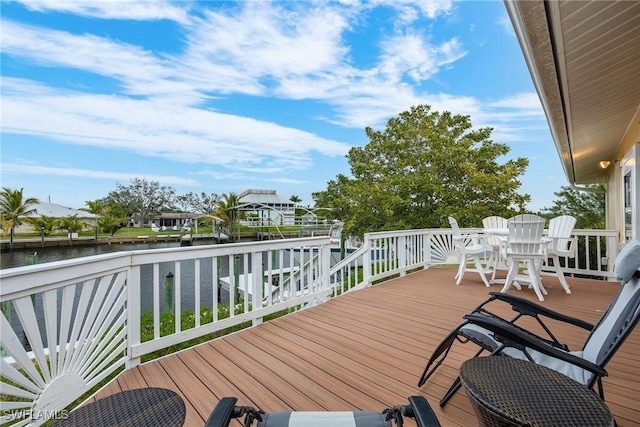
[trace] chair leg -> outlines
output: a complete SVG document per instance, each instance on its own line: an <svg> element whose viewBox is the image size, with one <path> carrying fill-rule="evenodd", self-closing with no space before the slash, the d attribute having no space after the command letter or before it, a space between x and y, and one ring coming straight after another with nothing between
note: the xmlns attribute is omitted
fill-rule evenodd
<svg viewBox="0 0 640 427"><path fill-rule="evenodd" d="M456 276L456 285L460 284L465 272L466 266L467 261L466 256L463 255L462 259L459 266L458 272Z"/></svg>
<svg viewBox="0 0 640 427"><path fill-rule="evenodd" d="M444 407L444 406L450 399L461 387L461 382L459 374L449 389L440 401L439 403L440 407ZM481 347L474 355L473 358L477 357L485 351L485 349ZM493 352L492 355L497 353Z"/></svg>
<svg viewBox="0 0 640 427"><path fill-rule="evenodd" d="M475 255L474 258L474 263L477 270L480 275L482 280L486 287L490 287L490 285L488 281L484 272L484 268L481 263L479 255Z"/></svg>
<svg viewBox="0 0 640 427"><path fill-rule="evenodd" d="M450 332L448 336L443 339L433 352L424 370L418 383L418 387L422 387L431 376L443 362L446 357L458 334L458 330L464 323Z"/></svg>
<svg viewBox="0 0 640 427"><path fill-rule="evenodd" d="M492 274L491 276L490 283L494 283L495 282L497 267L497 260L496 262L493 266Z"/></svg>
<svg viewBox="0 0 640 427"><path fill-rule="evenodd" d="M500 251L500 247L494 247L494 250L492 256L493 256L492 275L490 281L490 283L494 283L496 279L496 274L498 269L503 267L500 266L503 262L502 257Z"/></svg>
<svg viewBox="0 0 640 427"><path fill-rule="evenodd" d="M544 301L544 298L542 294L543 287L541 283L537 274L537 269L534 260L527 260L527 266L530 282L536 294L540 301ZM547 293L545 289L544 291L545 295Z"/></svg>
<svg viewBox="0 0 640 427"><path fill-rule="evenodd" d="M505 283L501 291L503 293L507 292L509 288L513 283L515 287L515 283L514 280L517 273L518 267L518 261L512 258L511 262Z"/></svg>
<svg viewBox="0 0 640 427"><path fill-rule="evenodd" d="M553 261L553 267L552 267L556 274L561 285L567 294L571 294L571 291L562 271L560 267L559 256L555 255L551 257Z"/></svg>
<svg viewBox="0 0 640 427"><path fill-rule="evenodd" d="M458 375L453 383L442 399L440 400L439 405L440 407L444 407L448 401L461 387L461 381L459 375Z"/></svg>

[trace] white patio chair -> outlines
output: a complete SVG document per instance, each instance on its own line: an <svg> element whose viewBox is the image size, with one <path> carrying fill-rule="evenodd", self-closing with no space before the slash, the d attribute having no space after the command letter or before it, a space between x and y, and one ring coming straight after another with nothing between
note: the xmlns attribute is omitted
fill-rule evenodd
<svg viewBox="0 0 640 427"><path fill-rule="evenodd" d="M571 237L577 219L568 215L563 215L551 219L549 222L547 238L550 241L546 248L546 256L542 267L541 274L550 275L555 275L567 294L572 293L562 271L559 258L563 257L566 259L575 257L577 243L577 239ZM548 263L551 258L552 264Z"/></svg>
<svg viewBox="0 0 640 427"><path fill-rule="evenodd" d="M493 251L490 259L488 265L492 270L492 275L489 283L494 283L495 281L496 272L498 269L507 270L507 267L505 261L501 256L501 248L507 236L501 236L497 234L487 234L487 238L486 242L492 247ZM488 230L500 230L508 228L508 221L506 218L499 216L490 216L482 219L483 229Z"/></svg>
<svg viewBox="0 0 640 427"><path fill-rule="evenodd" d="M543 294L548 294L543 286L539 275L541 266L545 256L545 247L546 243L543 238L545 219L536 215L525 214L516 216L508 220L509 235L506 242L504 255L509 266L507 277L505 284L501 292L506 292L511 285L521 290L520 282L528 282L534 290L540 301L544 300ZM518 272L522 263L526 266L525 275Z"/></svg>
<svg viewBox="0 0 640 427"><path fill-rule="evenodd" d="M478 272L484 284L489 288L490 285L487 279L486 274L490 272L482 263L481 257L484 257L492 252L491 246L485 243L485 237L477 234L462 234L459 227L456 219L449 217L449 222L453 231L453 240L456 247L460 254L460 262L458 271L455 277L456 281L456 285L459 285L466 271ZM471 260L474 264L474 269L467 266Z"/></svg>

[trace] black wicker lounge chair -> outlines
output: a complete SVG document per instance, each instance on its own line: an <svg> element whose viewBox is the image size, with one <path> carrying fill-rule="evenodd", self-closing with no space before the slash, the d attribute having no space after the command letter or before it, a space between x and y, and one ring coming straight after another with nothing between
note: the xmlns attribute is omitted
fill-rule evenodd
<svg viewBox="0 0 640 427"><path fill-rule="evenodd" d="M358 411L348 412L277 412L268 414L252 407L234 405L238 400L234 397L225 397L220 400L210 415L205 427L227 427L232 419L244 417L242 424L246 427L254 426L259 427L297 427L323 426L340 427L344 426L357 427L403 427L403 419L407 417L415 420L418 427L439 427L440 425L428 402L421 396L412 396L408 398L409 404L388 408L380 412Z"/></svg>
<svg viewBox="0 0 640 427"><path fill-rule="evenodd" d="M440 343L433 353L417 385L421 388L442 363L456 340L463 343L471 342L480 347L474 358L486 351L494 355L501 355L524 359L546 366L562 373L590 388L597 384L600 396L604 400L604 394L601 378L607 375L605 366L637 324L640 317L640 240L636 239L628 242L617 258L614 272L623 285L607 310L596 325L561 314L524 299L501 293L490 293L490 298L479 306L470 314L464 316L464 320ZM582 349L572 352L568 346L559 342L544 322L547 318L567 323L591 331ZM517 314L510 320L503 319L490 312L486 305L494 301L507 302ZM514 324L522 316L530 316L536 319L549 336L541 337ZM458 376L440 402L440 406L444 406L460 387L460 380Z"/></svg>

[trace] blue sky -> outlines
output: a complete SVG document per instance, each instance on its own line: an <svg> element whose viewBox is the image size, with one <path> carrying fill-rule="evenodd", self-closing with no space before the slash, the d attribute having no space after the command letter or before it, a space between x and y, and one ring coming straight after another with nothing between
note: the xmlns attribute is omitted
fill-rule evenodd
<svg viewBox="0 0 640 427"><path fill-rule="evenodd" d="M511 146L509 157L526 157L531 161L520 190L531 195L530 210L552 205L555 191L567 183L540 104L502 1L388 0L300 1L85 1L29 0L2 2L1 33L1 186L24 190L26 196L77 208L107 195L119 183L127 186L132 178L148 179L175 188L178 194L242 192L247 189L273 189L286 198L297 194L305 204L312 204L311 192L326 189L326 183L340 173L350 174L346 154L350 147L366 145L365 126L383 130L387 120L417 104L430 104L434 110L470 115L474 127L493 127L493 140Z"/></svg>

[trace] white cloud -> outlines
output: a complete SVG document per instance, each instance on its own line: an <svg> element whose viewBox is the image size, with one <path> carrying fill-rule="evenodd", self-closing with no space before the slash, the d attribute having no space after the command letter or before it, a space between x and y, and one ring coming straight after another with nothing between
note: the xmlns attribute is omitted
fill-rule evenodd
<svg viewBox="0 0 640 427"><path fill-rule="evenodd" d="M56 176L60 176L81 178L106 179L120 181L128 181L134 178L145 179L149 181L157 181L164 185L195 185L197 181L176 176L166 175L161 175L141 174L138 172L115 172L103 171L92 169L64 168L40 166L31 162L26 163L0 163L4 173L13 174L44 175L49 177Z"/></svg>
<svg viewBox="0 0 640 427"><path fill-rule="evenodd" d="M266 179L265 181L278 183L289 184L303 184L307 182L308 181L303 180L287 178L269 178L271 179Z"/></svg>
<svg viewBox="0 0 640 427"><path fill-rule="evenodd" d="M4 132L17 134L46 136L65 143L88 145L128 151L147 156L171 159L189 163L216 164L233 168L240 167L260 168L264 164L296 170L307 167L311 162L310 153L314 151L329 156L344 155L349 148L346 144L316 136L310 133L247 117L237 116L150 100L138 100L114 96L85 94L62 90L55 91L45 87L42 91L36 83L17 79L2 79L2 127Z"/></svg>
<svg viewBox="0 0 640 427"><path fill-rule="evenodd" d="M439 46L428 45L424 38L412 34L400 36L395 36L384 41L382 47L381 63L379 67L383 75L393 82L401 81L405 75L415 82L420 82L428 79L444 65L449 64L463 57L466 53L461 47L457 39L453 38Z"/></svg>
<svg viewBox="0 0 640 427"><path fill-rule="evenodd" d="M535 114L542 115L543 112L540 100L536 92L531 92L527 93L519 93L500 100L489 103L491 107L506 108L516 109L526 111L530 114Z"/></svg>
<svg viewBox="0 0 640 427"><path fill-rule="evenodd" d="M504 13L498 17L498 25L503 28L505 32L510 35L515 37L515 33L514 28L509 17L506 13Z"/></svg>
<svg viewBox="0 0 640 427"><path fill-rule="evenodd" d="M4 54L15 56L38 65L51 68L64 67L83 71L112 78L120 85L124 94L151 96L168 96L175 95L189 101L202 98L191 84L177 79L174 67L175 60L170 58L158 58L151 52L139 47L88 34L77 35L66 32L24 25L3 19L1 27L2 49ZM91 87L86 90L93 91L99 89Z"/></svg>
<svg viewBox="0 0 640 427"><path fill-rule="evenodd" d="M430 19L435 19L439 16L448 14L451 10L453 6L453 0L374 0L369 3L375 6L379 6L384 5L396 9L399 17L403 23L410 23L416 20L422 15Z"/></svg>
<svg viewBox="0 0 640 427"><path fill-rule="evenodd" d="M391 1L324 3L304 3L304 7L288 2L243 2L215 11L203 9L197 18L187 17L188 9L168 2L137 2L131 11L120 2L68 2L53 0L26 3L31 9L43 11L55 10L108 19L171 19L184 24L185 50L173 56L157 54L135 45L89 34L76 34L2 20L2 53L39 66L79 70L112 79L117 89L115 93L97 94L91 86L81 92L55 88L31 80L6 78L2 79L2 132L49 137L64 143L113 148L143 155L242 171L244 178L250 173L268 174L280 170L301 170L311 166L313 152L328 156L343 156L350 145L294 128L239 115L218 113L216 98L234 94L283 98L290 100L309 99L332 107L314 118L349 128L382 127L388 118L419 104L429 103L435 109L471 115L475 126L497 126L501 137L522 135L515 127L517 119L540 119L543 114L535 94L520 94L493 102L466 96L428 93L408 84L427 80L467 54L459 39L451 38L437 44L408 25L423 15L433 20L452 11L452 1ZM383 5L401 11L404 26L370 49L378 49L378 63L359 69L351 60L351 47L346 44L345 33L354 30L361 18L356 12Z"/></svg>
<svg viewBox="0 0 640 427"><path fill-rule="evenodd" d="M374 109L376 103L369 87L383 87L378 96L386 97L402 79L408 77L416 81L427 79L441 67L462 57L464 53L455 38L437 46L432 46L416 36L399 36L386 42L380 63L373 69L358 69L351 65L348 57L349 49L343 42L343 32L350 27L348 10L330 4L318 3L311 8L285 8L278 3L246 2L241 9L221 12L204 12L204 18L192 21L192 25L186 29L187 50L176 57L159 57L139 47L91 35L80 35L23 25L7 21L2 24L3 52L49 67L69 67L112 78L122 89L121 94L140 96L180 105L200 105L214 97L237 93L258 96L278 96L291 99L316 99L334 105L339 116L326 118L334 123L362 125L361 112L352 109L353 105L363 103ZM374 112L374 117L387 117L407 108L408 104L377 100L381 110ZM402 2L401 6L429 10L448 10L450 2Z"/></svg>
<svg viewBox="0 0 640 427"><path fill-rule="evenodd" d="M324 6L309 10L286 9L277 3L246 2L243 9L231 11L207 11L186 37L188 47L180 59L177 73L183 78L197 85L200 90L207 92L230 93L234 92L255 95L270 95L282 81L286 81L292 76L319 75L336 68L341 68L349 49L342 45L342 33L348 25L345 17L332 7Z"/></svg>
<svg viewBox="0 0 640 427"><path fill-rule="evenodd" d="M149 20L171 20L185 24L189 23L188 9L176 6L169 1L159 0L150 1L110 0L17 0L30 10L41 12L47 12L51 11L68 13L95 18L108 19Z"/></svg>

